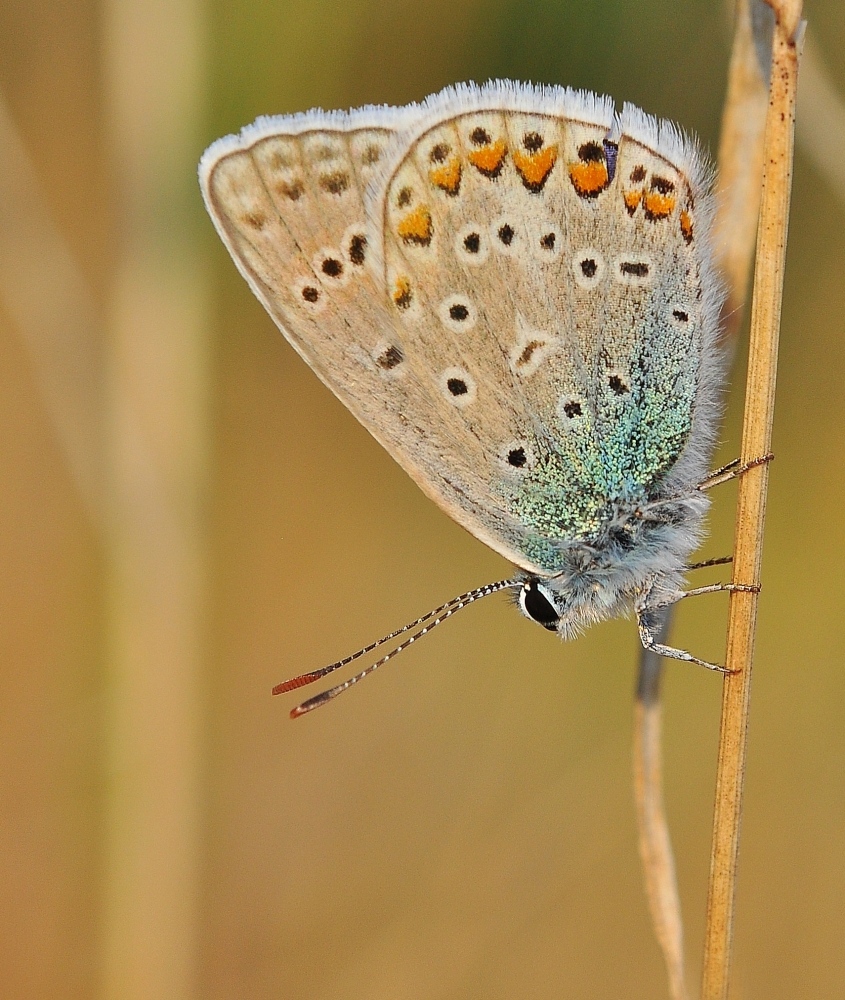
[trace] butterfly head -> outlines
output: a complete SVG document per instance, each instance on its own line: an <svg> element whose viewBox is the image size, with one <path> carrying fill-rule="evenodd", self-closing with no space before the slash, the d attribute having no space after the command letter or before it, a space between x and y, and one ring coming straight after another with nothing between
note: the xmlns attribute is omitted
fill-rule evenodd
<svg viewBox="0 0 845 1000"><path fill-rule="evenodd" d="M566 576L544 578L532 576L522 580L516 595L517 606L524 616L566 640L574 639L585 627L610 615L615 611L622 597L619 588L613 585L608 587Z"/></svg>
<svg viewBox="0 0 845 1000"><path fill-rule="evenodd" d="M516 595L517 606L523 615L565 640L573 640L587 627L597 622L624 612L631 595L625 586L629 578L612 573L573 575L567 573L554 577L528 577L522 580Z"/></svg>
<svg viewBox="0 0 845 1000"><path fill-rule="evenodd" d="M556 632L561 620L560 593L556 594L538 578L533 577L524 580L518 593L517 600L518 605L523 615L547 629Z"/></svg>

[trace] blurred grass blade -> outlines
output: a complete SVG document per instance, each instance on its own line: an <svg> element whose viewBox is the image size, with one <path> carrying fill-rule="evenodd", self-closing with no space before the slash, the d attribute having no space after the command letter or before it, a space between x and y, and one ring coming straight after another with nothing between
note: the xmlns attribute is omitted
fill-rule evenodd
<svg viewBox="0 0 845 1000"><path fill-rule="evenodd" d="M664 801L662 775L662 715L660 697L662 658L650 650L643 649L640 657L639 674L635 705L634 732L634 784L640 852L645 878L647 899L656 937L664 957L672 1000L686 1000L688 995L685 983L683 925L675 865ZM668 608L663 614L659 642L666 637L672 616Z"/></svg>
<svg viewBox="0 0 845 1000"><path fill-rule="evenodd" d="M26 346L47 413L78 494L94 527L103 533L106 515L103 452L103 377L100 344L101 323L93 297L63 237L48 212L34 170L4 99L0 92L0 296Z"/></svg>
<svg viewBox="0 0 845 1000"><path fill-rule="evenodd" d="M812 161L815 167L824 178L841 205L845 205L845 101L838 91L824 63L820 50L812 39L808 38L802 51L800 84L798 94L798 113L796 119L796 139L801 149Z"/></svg>
<svg viewBox="0 0 845 1000"><path fill-rule="evenodd" d="M724 336L733 340L738 332L746 299L756 237L763 163L763 142L768 94L768 53L770 49L772 21L769 9L762 0L738 0L735 13L734 35L720 138L716 189L717 211L714 221L713 242L719 270L725 283L727 292L722 317Z"/></svg>
<svg viewBox="0 0 845 1000"><path fill-rule="evenodd" d="M200 209L195 182L203 59L202 7L198 0L108 0L104 7L103 34L109 137L116 170L118 237L115 249L108 334L108 460L114 511L109 559L108 716L104 923L101 1000L187 1000L198 995L198 916L200 859L201 663L203 654L204 502L207 461L206 395L208 367L205 313L206 284L194 237Z"/></svg>

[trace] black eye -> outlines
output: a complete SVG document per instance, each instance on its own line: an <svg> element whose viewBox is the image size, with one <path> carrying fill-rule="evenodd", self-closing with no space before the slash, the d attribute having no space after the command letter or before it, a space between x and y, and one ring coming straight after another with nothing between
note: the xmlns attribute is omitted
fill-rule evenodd
<svg viewBox="0 0 845 1000"><path fill-rule="evenodd" d="M559 614L547 596L538 580L529 580L524 583L519 596L519 601L523 611L530 618L540 624L545 628L551 631L556 631L560 618Z"/></svg>

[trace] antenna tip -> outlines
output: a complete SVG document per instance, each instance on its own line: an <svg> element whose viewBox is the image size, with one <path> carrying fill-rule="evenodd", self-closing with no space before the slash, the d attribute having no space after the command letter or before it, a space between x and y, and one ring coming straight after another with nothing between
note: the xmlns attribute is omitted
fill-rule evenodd
<svg viewBox="0 0 845 1000"><path fill-rule="evenodd" d="M315 670L302 674L279 683L274 686L271 694L276 695L288 692L299 688L320 679L327 672L324 670Z"/></svg>
<svg viewBox="0 0 845 1000"><path fill-rule="evenodd" d="M309 699L292 709L289 716L294 719L306 714L329 701L345 687L341 685L337 687L321 693Z"/></svg>

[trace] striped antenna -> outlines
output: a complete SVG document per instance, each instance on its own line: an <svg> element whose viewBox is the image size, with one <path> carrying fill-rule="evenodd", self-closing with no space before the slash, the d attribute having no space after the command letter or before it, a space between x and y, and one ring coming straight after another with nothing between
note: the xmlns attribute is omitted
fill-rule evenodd
<svg viewBox="0 0 845 1000"><path fill-rule="evenodd" d="M328 702L390 660L458 611L479 599L508 588L515 588L523 585L521 580L510 579L491 583L458 596L441 606L342 659L322 668L304 673L276 685L271 692L275 695L294 690L314 682L381 646L385 643L419 626L424 625L384 656L353 677L305 701L290 712L291 718L297 718Z"/></svg>

